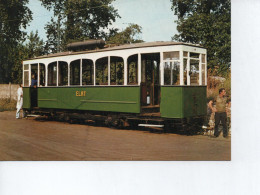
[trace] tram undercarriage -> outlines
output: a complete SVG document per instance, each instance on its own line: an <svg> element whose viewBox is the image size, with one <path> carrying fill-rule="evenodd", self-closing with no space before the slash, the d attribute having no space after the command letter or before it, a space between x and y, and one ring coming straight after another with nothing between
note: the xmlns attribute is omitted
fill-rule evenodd
<svg viewBox="0 0 260 195"><path fill-rule="evenodd" d="M33 116L45 116L47 120L52 120L63 121L71 123L80 123L93 122L100 126L104 125L110 127L118 128L122 129L127 128L138 128L147 127L151 128L155 127L160 129L164 132L172 133L176 132L188 134L194 134L202 132L202 126L206 116L200 116L188 118L163 118L157 113L145 113L141 114L121 113L106 112L92 111L81 111L75 112L75 110L67 110L47 109L33 108L32 110L28 110L24 109L24 117Z"/></svg>

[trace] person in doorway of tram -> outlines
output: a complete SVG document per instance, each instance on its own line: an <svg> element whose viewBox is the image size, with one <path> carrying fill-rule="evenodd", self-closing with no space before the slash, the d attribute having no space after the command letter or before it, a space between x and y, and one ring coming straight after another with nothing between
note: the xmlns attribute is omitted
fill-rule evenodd
<svg viewBox="0 0 260 195"><path fill-rule="evenodd" d="M36 88L37 86L37 81L34 73L32 76L31 87L32 87Z"/></svg>
<svg viewBox="0 0 260 195"><path fill-rule="evenodd" d="M216 106L215 110L213 108L213 111L215 111L215 124L214 136L217 137L218 137L220 133L219 130L219 125L221 121L223 128L223 137L227 137L228 135L227 124L227 120L226 105L227 101L226 92L224 88L220 88L222 89L219 89L219 94L216 99Z"/></svg>
<svg viewBox="0 0 260 195"><path fill-rule="evenodd" d="M18 89L17 92L17 102L16 109L17 107L16 115L16 119L20 119L20 112L22 108L23 104L23 93L22 84L20 84Z"/></svg>

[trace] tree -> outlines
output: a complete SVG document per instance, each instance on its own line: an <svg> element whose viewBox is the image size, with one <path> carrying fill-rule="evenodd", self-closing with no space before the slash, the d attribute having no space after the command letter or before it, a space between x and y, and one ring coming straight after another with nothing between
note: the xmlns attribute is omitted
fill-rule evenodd
<svg viewBox="0 0 260 195"><path fill-rule="evenodd" d="M22 30L25 29L32 18L32 13L26 5L28 4L29 0L1 0L0 3L0 83L7 83L11 81L11 70L14 64L16 63L17 57L16 57L19 52L16 48L22 40L24 40L26 33Z"/></svg>
<svg viewBox="0 0 260 195"><path fill-rule="evenodd" d="M61 40L62 50L65 50L65 46L69 43L75 41L80 41L88 39L93 39L102 38L106 35L105 30L110 25L114 22L117 17L120 17L117 12L117 10L110 4L115 0L53 0L41 0L43 6L44 6L49 10L53 9L54 13L51 23L48 23L45 29L47 30L47 37L52 39L48 43L48 47L52 52L56 52L55 49L58 45L58 42Z"/></svg>
<svg viewBox="0 0 260 195"><path fill-rule="evenodd" d="M51 18L51 21L47 23L47 24L45 27L47 38L46 44L45 47L47 52L50 53L54 53L59 52L63 47L65 50L66 46L66 42L60 40L65 40L64 35L64 28L60 27L60 26L57 21L56 22L54 18Z"/></svg>
<svg viewBox="0 0 260 195"><path fill-rule="evenodd" d="M44 45L44 41L41 39L40 38L38 34L38 31L35 32L37 33L31 32L30 31L30 35L26 37L26 41L22 42L19 43L15 49L16 52L12 52L16 55L12 57L15 59L12 69L11 74L11 79L13 83L21 83L22 81L22 62L23 60L32 58L43 55L45 54Z"/></svg>
<svg viewBox="0 0 260 195"><path fill-rule="evenodd" d="M43 55L45 54L44 45L44 41L41 39L40 38L38 34L38 31L35 32L37 33L31 32L27 39L28 41L29 42L25 43L25 48L26 58L32 58Z"/></svg>
<svg viewBox="0 0 260 195"><path fill-rule="evenodd" d="M121 32L116 32L111 35L109 36L111 37L107 37L107 43L110 44L122 44L139 43L144 41L140 39L139 36L142 32L142 27L136 24L132 24L132 22L126 29Z"/></svg>
<svg viewBox="0 0 260 195"><path fill-rule="evenodd" d="M225 74L225 72L229 67L231 60L231 4L230 0L187 0L171 0L172 4L172 9L178 17L177 24L177 29L179 34L174 36L172 39L177 41L193 43L199 44L207 49L208 57L208 67L214 69L212 68L217 68L220 74Z"/></svg>

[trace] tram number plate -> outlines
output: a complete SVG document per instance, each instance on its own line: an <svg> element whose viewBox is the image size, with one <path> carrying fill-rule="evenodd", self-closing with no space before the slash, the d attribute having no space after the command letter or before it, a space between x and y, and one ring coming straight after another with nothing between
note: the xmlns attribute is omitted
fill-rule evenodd
<svg viewBox="0 0 260 195"><path fill-rule="evenodd" d="M76 91L76 96L86 96L86 91Z"/></svg>

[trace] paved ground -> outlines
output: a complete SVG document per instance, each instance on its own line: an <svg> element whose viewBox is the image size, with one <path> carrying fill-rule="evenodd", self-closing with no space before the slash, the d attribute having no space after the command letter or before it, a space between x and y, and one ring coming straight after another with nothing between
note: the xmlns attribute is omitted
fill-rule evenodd
<svg viewBox="0 0 260 195"><path fill-rule="evenodd" d="M45 120L39 121L34 118L22 119L15 119L15 112L0 112L0 160L9 161L38 161L55 160L53 161L68 160L86 161L93 160L184 160L231 160L231 138L211 138L210 136L200 135L188 136L168 133L164 134L159 131L149 129L139 130L122 130L96 126L92 125L70 124L62 122Z"/></svg>

